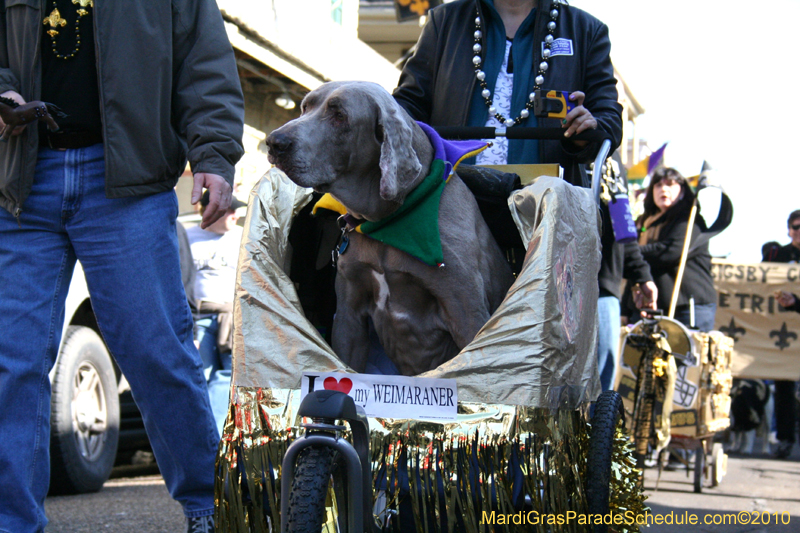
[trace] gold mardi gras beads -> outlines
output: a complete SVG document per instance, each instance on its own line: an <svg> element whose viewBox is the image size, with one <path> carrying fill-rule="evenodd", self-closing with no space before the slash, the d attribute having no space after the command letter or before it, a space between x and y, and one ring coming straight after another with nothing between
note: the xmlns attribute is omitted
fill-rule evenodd
<svg viewBox="0 0 800 533"><path fill-rule="evenodd" d="M88 14L87 10L82 8L89 7L93 7L93 0L72 0L72 3L81 6L81 8L77 10L78 15L82 17Z"/></svg>
<svg viewBox="0 0 800 533"><path fill-rule="evenodd" d="M74 57L80 49L81 40L80 29L80 20L89 13L86 8L94 8L93 0L72 0L72 4L80 7L76 11L77 15L74 26L76 42L75 47L71 53L65 55L58 52L56 38L59 33L56 28L63 27L67 24L67 20L62 18L57 6L56 0L53 0L54 10L42 21L45 26L49 25L51 29L46 32L51 37L51 48L54 54L57 58L66 60Z"/></svg>
<svg viewBox="0 0 800 533"><path fill-rule="evenodd" d="M57 8L51 12L49 16L43 20L44 25L50 25L51 29L47 33L54 39L59 32L54 28L61 27L65 26L67 22L65 19L61 18L60 13Z"/></svg>

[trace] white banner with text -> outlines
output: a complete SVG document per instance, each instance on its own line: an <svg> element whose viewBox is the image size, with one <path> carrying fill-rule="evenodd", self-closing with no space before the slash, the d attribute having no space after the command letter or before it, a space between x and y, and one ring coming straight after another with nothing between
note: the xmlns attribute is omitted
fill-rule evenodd
<svg viewBox="0 0 800 533"><path fill-rule="evenodd" d="M781 379L796 380L800 378L800 313L784 309L776 301L775 292L781 290L800 296L800 264L769 263L739 264L716 261L712 264L712 272L718 297L716 319L716 328L734 339L733 376L760 379Z"/></svg>
<svg viewBox="0 0 800 533"><path fill-rule="evenodd" d="M457 388L456 381L452 379L433 379L398 376L340 373L319 373L309 372L302 375L301 400L311 391L328 390L337 390L351 396L356 404L364 408L368 417L445 421L455 421L457 413Z"/></svg>

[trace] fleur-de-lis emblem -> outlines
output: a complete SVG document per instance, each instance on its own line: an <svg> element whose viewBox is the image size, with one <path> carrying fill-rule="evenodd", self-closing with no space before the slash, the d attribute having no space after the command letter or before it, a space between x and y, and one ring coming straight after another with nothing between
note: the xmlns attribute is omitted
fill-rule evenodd
<svg viewBox="0 0 800 533"><path fill-rule="evenodd" d="M734 318L732 318L728 326L719 327L719 331L732 338L735 342L739 341L740 335L746 335L746 330L738 326L735 322Z"/></svg>
<svg viewBox="0 0 800 533"><path fill-rule="evenodd" d="M798 337L796 333L791 331L788 331L787 327L786 322L783 322L781 330L774 330L769 333L770 338L775 337L778 339L775 343L776 346L780 348L781 352L785 348L789 347L790 345L789 339L797 340Z"/></svg>
<svg viewBox="0 0 800 533"><path fill-rule="evenodd" d="M93 0L72 0L72 3L78 5L82 7L94 7L93 2Z"/></svg>
<svg viewBox="0 0 800 533"><path fill-rule="evenodd" d="M52 29L59 26L64 27L68 22L65 19L61 18L60 13L56 7L50 14L50 15L43 20L43 25L50 25Z"/></svg>

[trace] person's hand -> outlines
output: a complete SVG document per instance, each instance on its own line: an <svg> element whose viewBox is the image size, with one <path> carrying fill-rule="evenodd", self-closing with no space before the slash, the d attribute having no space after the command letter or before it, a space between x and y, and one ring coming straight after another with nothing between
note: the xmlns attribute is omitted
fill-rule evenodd
<svg viewBox="0 0 800 533"><path fill-rule="evenodd" d="M0 96L12 99L21 105L24 105L26 102L22 96L18 93L10 90L0 94ZM21 134L25 130L26 125L22 125L14 128L9 136L16 136ZM6 125L0 117L0 131L4 130Z"/></svg>
<svg viewBox="0 0 800 533"><path fill-rule="evenodd" d="M785 308L789 308L794 306L796 302L796 297L791 293L784 291L775 291L775 297L778 302L781 306Z"/></svg>
<svg viewBox="0 0 800 533"><path fill-rule="evenodd" d="M196 204L200 201L204 188L209 190L209 204L205 207L200 227L205 229L226 214L231 203L232 195L232 191L231 187L225 179L219 175L208 173L196 173L194 176L194 183L191 198L191 203Z"/></svg>
<svg viewBox="0 0 800 533"><path fill-rule="evenodd" d="M640 316L645 317L649 315L647 309L654 310L656 309L656 305L658 292L656 285L651 280L642 284L637 284L632 287L632 295L635 307L640 310Z"/></svg>
<svg viewBox="0 0 800 533"><path fill-rule="evenodd" d="M51 113L55 113L59 116L66 116L57 106L39 101L26 102L19 94L13 91L8 91L0 95L5 98L0 103L0 123L2 127L0 131L0 141L7 141L12 135L18 135L23 132L27 124L41 120L45 122L50 131L58 131L59 127Z"/></svg>
<svg viewBox="0 0 800 533"><path fill-rule="evenodd" d="M658 289L653 281L648 281L640 286L641 301L637 303L637 308L642 309L651 309L655 310L658 296Z"/></svg>
<svg viewBox="0 0 800 533"><path fill-rule="evenodd" d="M585 94L580 91L575 91L569 95L570 101L575 102L576 107L569 112L564 120L562 127L566 129L564 136L568 138L581 132L596 129L598 125L596 120L590 111L582 106L585 99ZM572 141L578 146L582 147L587 145L589 141Z"/></svg>

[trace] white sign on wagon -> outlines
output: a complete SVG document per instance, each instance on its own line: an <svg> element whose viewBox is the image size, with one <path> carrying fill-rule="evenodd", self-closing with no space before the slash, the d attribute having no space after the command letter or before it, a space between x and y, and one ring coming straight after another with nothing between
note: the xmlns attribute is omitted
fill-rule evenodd
<svg viewBox="0 0 800 533"><path fill-rule="evenodd" d="M302 375L301 400L311 391L328 390L337 390L346 394L353 398L356 404L364 408L368 417L444 421L455 421L457 413L457 390L456 379L432 379L401 376L322 372L318 373L307 372Z"/></svg>

